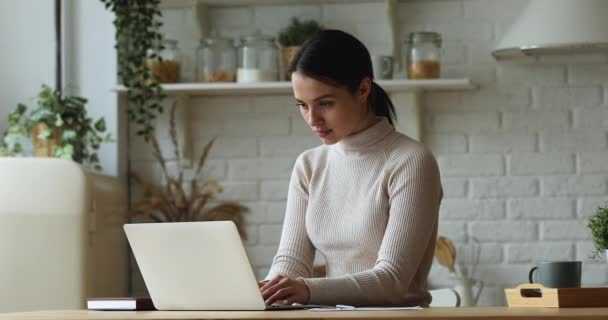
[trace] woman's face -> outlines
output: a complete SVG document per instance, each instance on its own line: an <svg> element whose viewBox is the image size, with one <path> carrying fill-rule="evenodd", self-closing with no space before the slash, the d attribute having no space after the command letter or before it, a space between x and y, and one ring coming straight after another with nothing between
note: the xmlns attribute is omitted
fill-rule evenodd
<svg viewBox="0 0 608 320"><path fill-rule="evenodd" d="M371 80L365 77L355 94L343 87L335 87L296 72L292 76L292 84L296 101L303 118L311 129L319 136L323 143L328 144L336 143L345 137L361 131L372 125L376 117L367 109L367 100L371 87Z"/></svg>

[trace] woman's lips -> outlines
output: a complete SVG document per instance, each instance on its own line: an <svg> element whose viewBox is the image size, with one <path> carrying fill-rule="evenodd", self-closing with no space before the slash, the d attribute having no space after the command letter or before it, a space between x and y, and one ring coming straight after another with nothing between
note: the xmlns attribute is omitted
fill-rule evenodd
<svg viewBox="0 0 608 320"><path fill-rule="evenodd" d="M326 130L319 130L314 132L318 135L318 136L322 138L327 136L333 131L330 129Z"/></svg>

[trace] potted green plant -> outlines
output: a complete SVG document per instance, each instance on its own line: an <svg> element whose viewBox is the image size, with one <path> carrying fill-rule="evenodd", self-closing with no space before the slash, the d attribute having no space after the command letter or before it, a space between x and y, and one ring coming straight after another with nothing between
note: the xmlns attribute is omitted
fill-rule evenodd
<svg viewBox="0 0 608 320"><path fill-rule="evenodd" d="M60 90L54 90L44 84L36 97L36 107L28 112L28 108L25 104L19 103L16 109L9 114L7 131L4 136L3 143L0 153L5 156L14 156L23 155L22 139L31 136L33 141L33 152L36 157L53 157L70 159L82 164L88 164L101 171L97 152L102 142L112 140L109 134L104 137L102 136L106 129L105 121L103 117L95 121L89 117L85 106L87 99L78 96L64 95Z"/></svg>
<svg viewBox="0 0 608 320"><path fill-rule="evenodd" d="M595 249L594 253L593 258L597 258L602 252L605 252L608 261L608 207L598 207L588 221L588 227L590 228Z"/></svg>
<svg viewBox="0 0 608 320"><path fill-rule="evenodd" d="M300 21L297 17L292 17L290 24L284 28L279 33L278 40L282 47L282 54L283 64L285 68L285 75L287 80L290 80L290 75L288 71L289 66L302 44L311 36L324 28L315 20L310 20Z"/></svg>

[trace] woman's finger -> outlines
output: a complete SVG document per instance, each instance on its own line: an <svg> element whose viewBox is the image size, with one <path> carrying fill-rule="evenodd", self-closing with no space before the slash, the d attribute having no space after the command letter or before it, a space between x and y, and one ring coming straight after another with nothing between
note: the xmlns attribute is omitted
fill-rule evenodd
<svg viewBox="0 0 608 320"><path fill-rule="evenodd" d="M291 295L290 293L291 291L289 287L285 288L283 288L276 291L272 296L265 300L266 305L275 304L279 304L286 305L291 303L290 299L289 299Z"/></svg>
<svg viewBox="0 0 608 320"><path fill-rule="evenodd" d="M271 296L276 292L281 289L286 287L289 286L291 279L286 277L282 277L278 282L272 285L270 285L264 290L262 287L261 292L264 299L265 299Z"/></svg>
<svg viewBox="0 0 608 320"><path fill-rule="evenodd" d="M264 280L262 281L258 281L258 286L260 289L270 280Z"/></svg>
<svg viewBox="0 0 608 320"><path fill-rule="evenodd" d="M279 275L276 275L270 280L265 283L260 289L262 291L266 290L273 285L279 282L283 276Z"/></svg>

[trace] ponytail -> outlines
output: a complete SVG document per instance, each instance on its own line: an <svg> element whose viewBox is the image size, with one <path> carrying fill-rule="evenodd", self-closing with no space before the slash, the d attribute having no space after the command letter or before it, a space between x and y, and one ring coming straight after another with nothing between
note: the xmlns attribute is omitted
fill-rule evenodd
<svg viewBox="0 0 608 320"><path fill-rule="evenodd" d="M368 99L368 104L369 110L378 116L386 117L391 125L392 127L397 121L395 108L391 100L388 95L383 88L379 86L376 82L372 81L372 85L370 95Z"/></svg>

